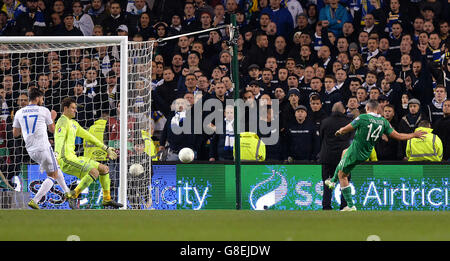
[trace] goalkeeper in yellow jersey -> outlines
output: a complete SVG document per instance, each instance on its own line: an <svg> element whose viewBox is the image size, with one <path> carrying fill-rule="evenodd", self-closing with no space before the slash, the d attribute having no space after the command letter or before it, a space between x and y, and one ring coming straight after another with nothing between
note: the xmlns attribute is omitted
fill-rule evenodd
<svg viewBox="0 0 450 261"><path fill-rule="evenodd" d="M117 154L114 149L106 146L106 145L80 126L74 119L77 112L77 105L75 99L68 97L62 100L63 115L58 120L56 124L54 137L55 143L55 150L58 162L63 172L77 177L81 180L77 187L68 193L69 203L72 208L77 208L75 199L79 196L79 194L93 182L99 179L103 192L103 200L102 205L106 207L109 206L115 208L121 208L123 205L112 200L110 194L110 183L109 170L108 166L102 164L96 161L86 157L78 157L75 152L75 140L77 136L86 140L105 151L110 159L117 159Z"/></svg>

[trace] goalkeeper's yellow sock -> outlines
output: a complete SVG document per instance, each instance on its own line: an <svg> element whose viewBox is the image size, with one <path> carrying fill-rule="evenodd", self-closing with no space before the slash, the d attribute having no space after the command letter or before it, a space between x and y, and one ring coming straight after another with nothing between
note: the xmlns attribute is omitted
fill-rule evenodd
<svg viewBox="0 0 450 261"><path fill-rule="evenodd" d="M104 175L100 175L99 180L100 183L103 191L103 200L105 201L109 201L111 200L110 189L111 180L110 179L109 173L108 173Z"/></svg>
<svg viewBox="0 0 450 261"><path fill-rule="evenodd" d="M96 180L94 177L89 174L85 176L81 179L81 180L77 187L74 189L75 193L75 198L77 198L82 191L88 187L89 187L90 184Z"/></svg>

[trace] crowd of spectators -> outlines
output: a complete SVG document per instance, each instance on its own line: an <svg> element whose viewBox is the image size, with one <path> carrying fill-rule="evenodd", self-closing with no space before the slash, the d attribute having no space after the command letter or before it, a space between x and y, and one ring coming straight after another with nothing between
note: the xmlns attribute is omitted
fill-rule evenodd
<svg viewBox="0 0 450 261"><path fill-rule="evenodd" d="M445 0L341 0L129 0L68 0L2 0L0 14L0 36L80 36L123 35L136 42L160 39L229 24L231 14L235 14L239 33L237 41L239 72L240 97L248 103L265 104L276 98L280 105L279 113L258 115L259 121L279 121L279 142L266 147L266 160L299 160L316 161L320 147L319 132L321 121L330 115L334 104L341 101L345 108L347 117L354 118L364 112L364 106L370 98L380 102L380 112L398 132L413 132L422 120L428 120L444 143L444 161L449 159L449 133L450 100L446 103L450 85L449 33L450 3ZM231 117L225 117L223 135L213 134L175 135L171 129L172 125L181 125L187 109L192 110L199 100L218 99L224 104L220 111L226 114L225 101L234 97L230 62L232 58L228 28L214 30L155 43L152 61L151 87L153 128L160 143L160 150L171 156L184 147L193 147L198 160L231 160L230 141L233 131L229 124ZM0 136L1 157L7 155L26 155L25 151L15 152L20 146L9 140L8 122L16 110L25 104L26 90L32 87L42 88L46 94L46 106L59 112L59 99L69 95L75 95L80 106L78 118L82 126L88 127L101 116L116 117L119 98L119 75L120 62L116 49L97 47L88 52L74 49L65 53L51 52L38 56L15 57L1 54L0 69L0 98L2 106ZM375 149L379 160L404 160L406 145L384 137Z"/></svg>

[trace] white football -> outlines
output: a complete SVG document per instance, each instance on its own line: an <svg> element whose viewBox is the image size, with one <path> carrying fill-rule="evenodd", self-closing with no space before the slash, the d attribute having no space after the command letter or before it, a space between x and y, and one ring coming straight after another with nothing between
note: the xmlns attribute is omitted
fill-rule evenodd
<svg viewBox="0 0 450 261"><path fill-rule="evenodd" d="M129 173L133 176L138 176L143 174L144 173L144 169L142 165L138 163L135 163L131 165L129 169Z"/></svg>
<svg viewBox="0 0 450 261"><path fill-rule="evenodd" d="M179 160L184 163L189 163L193 161L194 159L194 151L191 149L186 147L186 148L181 149L178 154Z"/></svg>

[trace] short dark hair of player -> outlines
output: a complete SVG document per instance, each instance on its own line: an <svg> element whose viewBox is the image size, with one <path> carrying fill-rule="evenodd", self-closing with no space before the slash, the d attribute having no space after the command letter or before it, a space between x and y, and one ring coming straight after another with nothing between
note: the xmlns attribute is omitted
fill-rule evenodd
<svg viewBox="0 0 450 261"><path fill-rule="evenodd" d="M75 99L74 99L71 97L67 97L63 99L61 104L63 109L67 107L68 108L69 108L71 104L76 103Z"/></svg>
<svg viewBox="0 0 450 261"><path fill-rule="evenodd" d="M431 123L427 120L421 120L418 125L418 127L424 127L429 128L431 127Z"/></svg>
<svg viewBox="0 0 450 261"><path fill-rule="evenodd" d="M379 104L378 101L372 99L368 101L367 104L368 108L372 111L376 111L378 107Z"/></svg>
<svg viewBox="0 0 450 261"><path fill-rule="evenodd" d="M33 101L40 97L44 96L43 92L41 91L37 88L34 88L30 89L28 97L29 101Z"/></svg>

